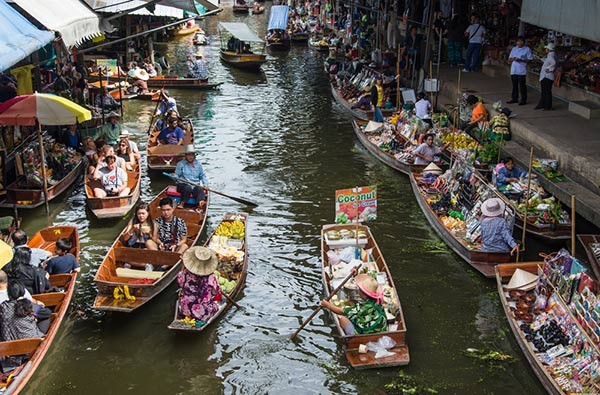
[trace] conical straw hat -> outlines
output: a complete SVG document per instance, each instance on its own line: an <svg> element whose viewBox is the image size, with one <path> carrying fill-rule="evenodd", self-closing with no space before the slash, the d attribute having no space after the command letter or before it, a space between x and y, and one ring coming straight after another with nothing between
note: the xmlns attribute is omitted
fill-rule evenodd
<svg viewBox="0 0 600 395"><path fill-rule="evenodd" d="M508 289L519 289L524 291L528 291L534 288L537 284L538 276L534 274L528 272L521 269L516 269L507 286L505 287Z"/></svg>

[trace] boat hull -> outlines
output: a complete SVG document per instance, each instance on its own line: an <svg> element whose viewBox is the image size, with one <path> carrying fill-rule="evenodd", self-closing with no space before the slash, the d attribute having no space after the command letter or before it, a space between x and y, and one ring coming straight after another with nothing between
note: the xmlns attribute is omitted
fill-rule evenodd
<svg viewBox="0 0 600 395"><path fill-rule="evenodd" d="M589 264L594 272L596 278L600 278L600 262L594 253L592 249L591 244L600 243L600 235L588 234L580 234L576 236L580 242L583 246L587 256Z"/></svg>
<svg viewBox="0 0 600 395"><path fill-rule="evenodd" d="M226 51L221 51L220 56L221 60L226 63L234 67L242 69L254 70L258 70L266 61L266 56L262 54L238 54L234 52Z"/></svg>
<svg viewBox="0 0 600 395"><path fill-rule="evenodd" d="M337 87L335 87L332 82L331 87L332 94L336 102L341 105L344 109L350 113L356 118L360 120L367 121L372 120L373 116L373 111L367 111L359 109L353 109L351 104L345 99ZM381 109L382 113L384 117L391 116L394 112L394 110Z"/></svg>
<svg viewBox="0 0 600 395"><path fill-rule="evenodd" d="M157 137L160 131L155 128L156 122L152 126L146 150L147 154L147 164L148 170L157 171L174 171L177 163L185 158L185 146L195 143L193 137L194 133L193 126L190 120L189 125L189 130L185 131L185 134L182 145L159 145L157 142Z"/></svg>
<svg viewBox="0 0 600 395"><path fill-rule="evenodd" d="M102 198L95 197L93 192L94 182L87 177L85 182L86 198L87 205L91 212L99 219L110 218L119 218L125 216L134 206L140 198L141 180L139 171L127 171L128 183L131 189L131 193L125 197L113 196ZM98 184L95 186L102 186Z"/></svg>

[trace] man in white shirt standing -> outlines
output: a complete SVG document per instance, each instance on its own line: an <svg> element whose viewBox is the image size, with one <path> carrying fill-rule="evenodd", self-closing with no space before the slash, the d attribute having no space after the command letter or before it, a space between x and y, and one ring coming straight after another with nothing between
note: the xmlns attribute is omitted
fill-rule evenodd
<svg viewBox="0 0 600 395"><path fill-rule="evenodd" d="M541 87L541 95L540 100L535 109L542 109L543 111L552 110L552 87L554 82L556 65L555 45L552 43L548 43L545 47L547 54L541 69L539 78Z"/></svg>
<svg viewBox="0 0 600 395"><path fill-rule="evenodd" d="M467 48L466 55L465 66L462 72L469 72L478 70L480 56L486 30L484 26L480 24L480 20L478 15L474 14L471 18L471 25L465 30L465 35L470 40Z"/></svg>
<svg viewBox="0 0 600 395"><path fill-rule="evenodd" d="M510 51L509 60L511 63L512 97L507 103L517 103L524 106L527 102L527 89L526 85L527 65L533 58L531 49L525 45L524 38L520 35L517 39L517 45ZM519 90L521 99L519 100Z"/></svg>

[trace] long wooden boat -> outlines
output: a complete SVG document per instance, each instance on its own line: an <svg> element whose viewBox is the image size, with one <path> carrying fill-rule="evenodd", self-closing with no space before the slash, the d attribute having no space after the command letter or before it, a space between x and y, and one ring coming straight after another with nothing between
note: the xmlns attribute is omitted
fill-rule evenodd
<svg viewBox="0 0 600 395"><path fill-rule="evenodd" d="M175 279L181 267L181 255L174 252L132 248L126 246L123 241L124 229L119 235L103 260L94 278L98 291L93 305L95 309L131 313L150 301L171 284ZM192 246L196 244L205 225L209 202L209 198L207 198L205 211L199 212L193 209L181 208L175 208L174 215L184 220L187 226L187 245ZM167 196L167 187L150 202L150 213L152 218L157 218L161 215L159 201ZM146 263L158 268L165 265L169 268L160 275L155 270L149 273L160 276L153 281L139 281L144 280L145 268ZM124 297L120 299L115 299L115 288L120 288L123 293L127 292L136 299ZM129 264L132 269L124 269L124 264ZM135 275L135 277L124 277L118 274L130 276Z"/></svg>
<svg viewBox="0 0 600 395"><path fill-rule="evenodd" d="M46 307L53 309L53 313L51 317L51 323L47 332L43 338L32 338L0 342L0 357L14 356L26 354L29 358L22 368L9 383L0 383L0 388L3 394L18 394L23 390L44 358L52 343L66 314L75 289L78 271L68 274L51 275L49 279L53 287L64 288L64 292L51 292L43 294L32 295L35 299L44 303ZM35 234L28 242L29 247L43 249L53 253L56 241L61 238L70 238L73 246L70 252L78 258L79 254L79 241L77 228L72 226L56 226L43 229Z"/></svg>
<svg viewBox="0 0 600 395"><path fill-rule="evenodd" d="M141 179L139 167L136 163L135 169L126 172L128 177L127 185L131 190L130 194L123 196L109 196L102 198L95 197L93 191L95 187L102 187L101 182L91 179L86 174L85 179L85 189L87 206L97 218L117 218L125 216L134 206L140 198Z"/></svg>
<svg viewBox="0 0 600 395"><path fill-rule="evenodd" d="M418 203L426 218L430 224L449 247L453 250L464 260L475 269L488 278L493 278L495 275L494 266L499 263L505 263L510 262L513 258L509 252L504 253L486 252L474 249L465 243L466 242L455 237L444 225L440 219L427 202L419 186L417 181L421 174L420 172L411 172L409 176L412 189Z"/></svg>
<svg viewBox="0 0 600 395"><path fill-rule="evenodd" d="M181 145L166 145L158 143L158 136L160 132L156 127L157 119L151 129L146 149L147 155L147 165L149 170L166 171L164 170L174 171L176 164L184 158L185 145L193 144L193 135L194 133L192 124L190 120L185 120L185 124L183 144Z"/></svg>
<svg viewBox="0 0 600 395"><path fill-rule="evenodd" d="M528 262L524 263L500 264L495 267L495 275L497 284L497 288L504 311L513 334L522 351L537 377L548 393L554 395L566 395L545 368L542 362L537 356L537 354L530 345L525 336L511 310L508 298L509 297L504 287L517 268L527 271L534 274L538 274L538 267L541 262Z"/></svg>
<svg viewBox="0 0 600 395"><path fill-rule="evenodd" d="M262 64L266 63L266 54L244 53L238 53L233 51L229 51L221 49L220 52L220 57L222 61L234 67L242 69L255 70L259 69Z"/></svg>
<svg viewBox="0 0 600 395"><path fill-rule="evenodd" d="M531 235L534 237L547 243L560 243L571 239L571 226L567 224L560 224L553 227L544 228L536 225L530 221L528 221L526 229L527 234ZM523 229L523 214L518 213L515 219L515 226L522 231Z"/></svg>
<svg viewBox="0 0 600 395"><path fill-rule="evenodd" d="M201 327L192 326L181 322L184 317L179 314L179 299L176 303L175 307L174 318L168 328L172 330L191 332L200 332L207 328L210 324L214 322L230 308L231 304L224 298L219 303L219 309L216 314ZM229 281L233 280L236 281L236 285L228 294L234 301L245 285L245 281L247 276L248 266L247 232L245 232L245 236L243 242L241 250L244 254L240 271L231 274L230 278L225 271L220 270L220 274ZM247 230L247 222L248 214L244 213L226 213L221 223L226 222L232 222L238 220L243 222ZM214 232L204 245L208 247L214 235Z"/></svg>
<svg viewBox="0 0 600 395"><path fill-rule="evenodd" d="M235 3L232 7L233 12L236 13L249 13L249 11L252 7L251 5L247 4L242 5L236 4Z"/></svg>
<svg viewBox="0 0 600 395"><path fill-rule="evenodd" d="M310 35L308 32L301 32L297 33L291 33L290 35L292 44L304 44L308 42Z"/></svg>
<svg viewBox="0 0 600 395"><path fill-rule="evenodd" d="M322 44L322 40L320 39L309 39L308 44L309 42L309 46L315 49L320 52L329 52L330 48L328 44L324 45Z"/></svg>
<svg viewBox="0 0 600 395"><path fill-rule="evenodd" d="M338 333L344 345L344 352L348 361L353 368L360 369L377 368L407 365L410 360L409 351L406 339L406 326L401 305L393 279L383 256L369 228L360 224L358 229L367 232L368 238L365 249L372 249L372 255L379 273L384 273L391 288L391 297L397 304L394 324L397 328L390 328L385 332L370 334L357 334L350 336L346 335L336 314L331 314ZM327 297L335 288L332 276L332 267L327 254L330 249L324 236L327 231L344 229L351 230L357 229L355 224L337 225L324 225L321 232L321 245L322 279ZM397 343L390 351L396 354L375 360L373 352L359 353L359 345L365 345L369 342L377 342L382 336L388 336Z"/></svg>
<svg viewBox="0 0 600 395"><path fill-rule="evenodd" d="M41 206L45 203L43 188L29 189L22 187L20 181L15 181L6 187L6 198L0 203L0 207L5 208L33 208ZM72 185L79 177L85 169L88 161L77 152L79 159L73 169L64 177L54 185L48 185L48 202L56 198Z"/></svg>
<svg viewBox="0 0 600 395"><path fill-rule="evenodd" d="M360 120L367 121L373 119L373 111L371 110L367 111L359 109L353 109L351 104L345 99L339 89L331 82L331 88L332 94L337 103L341 105L344 109L352 114L356 118ZM383 116L386 117L393 115L395 110L391 109L381 109Z"/></svg>
<svg viewBox="0 0 600 395"><path fill-rule="evenodd" d="M158 75L160 76L150 77L146 82L149 88L169 88L184 89L207 90L214 89L223 84L222 82L214 83L196 78L192 78L171 76ZM115 76L109 76L108 79L110 83L116 83L119 79ZM90 80L97 80L98 76L97 72L94 72L89 75ZM121 80L123 80L128 77L121 77ZM118 90L115 90L115 94L118 95ZM141 94L145 96L149 94Z"/></svg>
<svg viewBox="0 0 600 395"><path fill-rule="evenodd" d="M600 278L600 253L594 253L594 248L600 248L600 235L590 234L578 234L577 238L584 248L588 259L588 263L594 272L596 278Z"/></svg>
<svg viewBox="0 0 600 395"><path fill-rule="evenodd" d="M371 142L362 128L366 123L365 121L353 120L352 122L354 131L358 139L365 148L378 159L385 164L402 173L407 175L415 171L421 172L426 166L421 165L417 165L396 159L394 156L387 152L381 150L378 146Z"/></svg>

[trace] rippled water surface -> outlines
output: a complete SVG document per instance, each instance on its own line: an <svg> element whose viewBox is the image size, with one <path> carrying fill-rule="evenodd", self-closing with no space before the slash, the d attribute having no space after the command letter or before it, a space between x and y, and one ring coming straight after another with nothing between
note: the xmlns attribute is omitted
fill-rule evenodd
<svg viewBox="0 0 600 395"><path fill-rule="evenodd" d="M537 394L543 392L509 331L493 283L474 272L454 254L430 248L440 242L415 203L407 178L382 165L362 148L354 136L348 115L332 101L326 76L322 74L323 55L304 47L295 47L287 54L271 55L261 74L250 74L224 66L218 59L217 21L244 20L263 36L267 16L232 16L230 8L204 25L212 37L210 47L202 48L209 59L211 79L224 82L219 91L205 92L171 90L183 115L192 118L197 130L196 142L213 188L258 201L248 223L250 265L247 283L240 300L241 310L232 309L203 334L186 336L167 331L176 298L174 285L138 312L130 315L97 313L90 308L96 293L92 279L96 269L126 220L97 221L86 211L82 184L68 191L62 200L51 203L52 224L78 224L82 245L82 270L72 308L50 350L28 387L29 394L118 394L127 392L144 394L271 393L322 394L329 393L382 393L385 385L398 375L399 369L355 371L346 362L328 316L320 313L294 344L287 339L321 299L319 227L334 220L334 190L362 184L379 186L379 219L370 225L394 276L406 318L411 361L404 371L444 394ZM125 123L142 147L153 103L132 101L125 103ZM468 347L505 351L518 359L515 363L495 367L463 354ZM211 203L208 226L212 231L225 211L248 209L217 196ZM160 174L144 175L142 198L147 201L167 184ZM31 233L46 225L43 208L23 213L26 230ZM171 63L192 51L189 37L168 45Z"/></svg>

